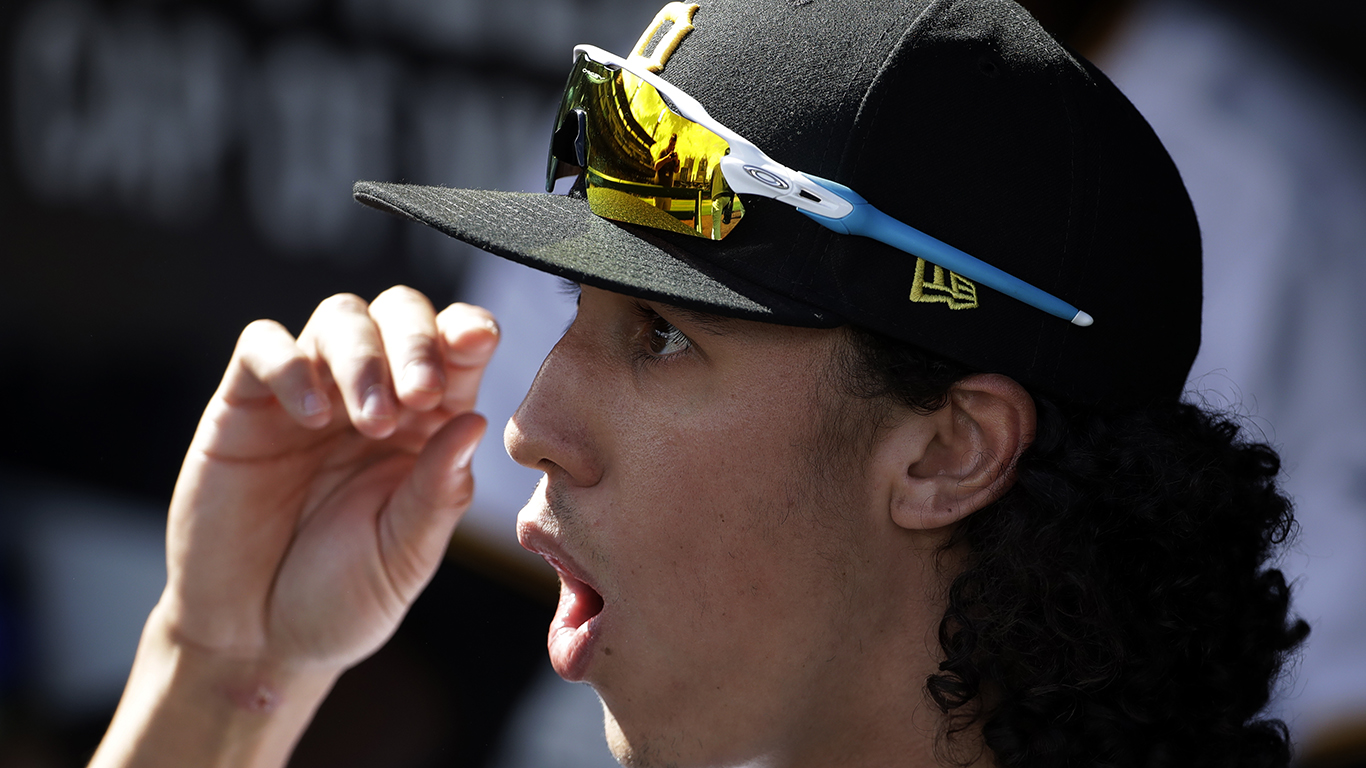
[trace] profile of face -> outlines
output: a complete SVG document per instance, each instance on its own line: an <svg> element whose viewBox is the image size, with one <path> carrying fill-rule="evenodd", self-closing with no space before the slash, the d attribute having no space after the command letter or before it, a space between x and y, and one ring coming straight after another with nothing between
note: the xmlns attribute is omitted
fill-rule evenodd
<svg viewBox="0 0 1366 768"><path fill-rule="evenodd" d="M932 671L942 578L932 557L946 531L906 479L947 484L945 462L963 461L937 434L955 429L951 417L912 417L873 437L865 427L868 403L848 397L834 382L832 364L846 342L840 331L804 329L702 315L584 286L577 317L545 361L526 399L505 430L505 443L513 459L546 473L535 495L518 517L519 538L560 571L563 595L548 638L552 664L564 678L589 682L605 702L609 743L626 765L835 764L870 733L861 723L872 711L910 728L938 725L924 708L923 681Z"/></svg>

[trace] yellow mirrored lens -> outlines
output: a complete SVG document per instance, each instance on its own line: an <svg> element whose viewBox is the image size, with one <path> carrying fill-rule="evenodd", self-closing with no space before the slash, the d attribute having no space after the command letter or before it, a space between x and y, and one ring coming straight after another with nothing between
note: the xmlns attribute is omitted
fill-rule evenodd
<svg viewBox="0 0 1366 768"><path fill-rule="evenodd" d="M583 108L587 114L588 163L586 178L590 205L595 214L618 221L720 240L744 217L743 206L720 172L720 161L728 152L728 144L714 132L673 112L655 87L625 70L613 70L581 57L566 96L566 109Z"/></svg>

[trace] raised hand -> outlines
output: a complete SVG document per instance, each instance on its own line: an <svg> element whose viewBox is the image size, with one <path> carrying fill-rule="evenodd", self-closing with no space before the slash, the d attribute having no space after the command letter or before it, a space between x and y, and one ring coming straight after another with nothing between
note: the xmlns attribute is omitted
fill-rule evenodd
<svg viewBox="0 0 1366 768"><path fill-rule="evenodd" d="M223 380L202 417L176 485L168 527L168 585L149 621L129 687L95 765L160 764L159 753L191 758L155 735L175 720L155 715L181 696L207 696L200 719L227 718L236 735L203 733L199 743L219 741L234 756L228 763L278 764L337 675L378 648L389 637L439 563L452 530L471 499L469 460L486 422L472 410L482 372L497 343L497 326L484 310L458 303L437 314L421 293L401 287L388 290L368 305L356 296L339 295L322 302L296 341L279 323L258 320L243 332ZM224 760L224 749L195 759Z"/></svg>

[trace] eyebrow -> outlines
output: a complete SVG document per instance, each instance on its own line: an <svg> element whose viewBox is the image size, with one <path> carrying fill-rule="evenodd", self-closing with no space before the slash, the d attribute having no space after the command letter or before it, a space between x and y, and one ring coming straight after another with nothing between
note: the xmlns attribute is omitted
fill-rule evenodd
<svg viewBox="0 0 1366 768"><path fill-rule="evenodd" d="M734 329L733 318L679 306L660 300L654 300L630 297L637 301L647 301L661 306L671 313L679 316L686 322L699 328L713 336L725 336ZM576 299L581 295L581 283L561 276L557 281L559 285L559 291L564 295Z"/></svg>
<svg viewBox="0 0 1366 768"><path fill-rule="evenodd" d="M727 317L703 311L691 309L657 301L656 303L664 307L672 313L680 316L687 322L700 328L709 334L715 336L724 336L733 331L735 326L732 318Z"/></svg>

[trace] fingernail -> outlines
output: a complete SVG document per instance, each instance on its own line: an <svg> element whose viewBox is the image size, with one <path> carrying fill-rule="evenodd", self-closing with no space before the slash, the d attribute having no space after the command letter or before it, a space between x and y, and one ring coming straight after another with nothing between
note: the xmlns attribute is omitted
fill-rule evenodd
<svg viewBox="0 0 1366 768"><path fill-rule="evenodd" d="M497 336L489 338L483 340L472 349L471 352L481 355L489 354L497 347L498 341Z"/></svg>
<svg viewBox="0 0 1366 768"><path fill-rule="evenodd" d="M468 467L477 448L479 441L474 440L462 449L457 455L455 461L455 468L458 470L463 470Z"/></svg>
<svg viewBox="0 0 1366 768"><path fill-rule="evenodd" d="M431 391L438 392L443 389L439 370L427 360L413 360L406 365L402 377L402 386L409 391Z"/></svg>
<svg viewBox="0 0 1366 768"><path fill-rule="evenodd" d="M302 414L306 417L310 417L318 415L326 410L327 404L320 394L316 390L310 389L303 394L301 405Z"/></svg>
<svg viewBox="0 0 1366 768"><path fill-rule="evenodd" d="M458 346L452 347L448 352L447 357L448 361L458 366L465 366L483 364L497 347L499 339L495 336L486 336L473 343L467 341Z"/></svg>
<svg viewBox="0 0 1366 768"><path fill-rule="evenodd" d="M361 417L368 419L375 420L384 418L386 409L381 385L372 385L364 394L362 402Z"/></svg>

